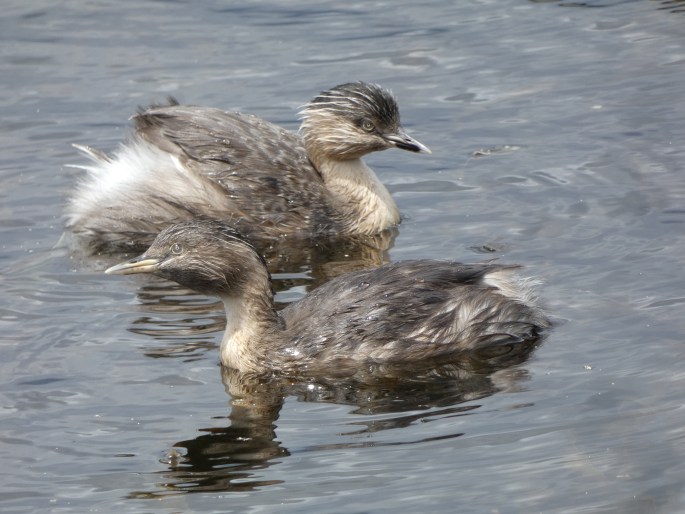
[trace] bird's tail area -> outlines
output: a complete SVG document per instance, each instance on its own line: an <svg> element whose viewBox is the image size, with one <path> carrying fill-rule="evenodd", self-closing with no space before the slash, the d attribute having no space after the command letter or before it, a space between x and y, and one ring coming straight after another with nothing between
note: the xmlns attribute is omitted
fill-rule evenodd
<svg viewBox="0 0 685 514"><path fill-rule="evenodd" d="M489 333L483 334L479 337L473 348L469 353L472 358L479 362L481 366L493 366L498 369L525 362L529 356L544 340L546 334L543 327L534 325L529 322L505 322L492 324Z"/></svg>
<svg viewBox="0 0 685 514"><path fill-rule="evenodd" d="M522 267L518 265L510 265L508 266L503 266L498 269L488 273L484 278L484 282L493 287L499 290L502 295L526 305L538 307L539 299L536 289L542 284L542 280L523 276L518 271Z"/></svg>
<svg viewBox="0 0 685 514"><path fill-rule="evenodd" d="M479 336L473 346L473 350L482 350L503 345L516 344L526 341L538 339L547 326L541 324L547 322L543 319L512 321L507 321L487 323L481 330L485 329Z"/></svg>
<svg viewBox="0 0 685 514"><path fill-rule="evenodd" d="M104 164L113 162L112 161L111 157L105 153L89 146L73 143L72 146L87 156L91 160L99 166L72 164L67 164L66 167L91 171Z"/></svg>

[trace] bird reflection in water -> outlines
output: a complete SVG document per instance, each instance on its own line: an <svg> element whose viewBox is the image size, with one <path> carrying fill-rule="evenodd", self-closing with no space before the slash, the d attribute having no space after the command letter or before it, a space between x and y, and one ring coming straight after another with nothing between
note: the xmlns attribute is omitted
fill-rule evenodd
<svg viewBox="0 0 685 514"><path fill-rule="evenodd" d="M520 367L543 340L514 343L498 347L495 352L464 355L447 363L429 362L408 366L381 366L359 370L352 376L318 378L306 377L258 377L221 366L221 377L229 398L229 414L215 419L228 419L226 424L198 429L201 434L194 438L176 442L165 462L169 469L159 472L158 490L132 492L129 497L154 497L195 492L230 492L251 490L282 483L282 480L268 480L266 469L292 454L277 437L277 421L286 399L294 397L301 402L329 403L351 406L350 413L360 417L348 424L349 429L339 433L340 441L320 443L298 448L297 452L340 450L387 445L419 444L427 441L457 438L464 434L460 432L425 438L385 441L371 434L405 428L421 422L470 415L480 407L477 401L499 392L512 392L520 389L528 371Z"/></svg>

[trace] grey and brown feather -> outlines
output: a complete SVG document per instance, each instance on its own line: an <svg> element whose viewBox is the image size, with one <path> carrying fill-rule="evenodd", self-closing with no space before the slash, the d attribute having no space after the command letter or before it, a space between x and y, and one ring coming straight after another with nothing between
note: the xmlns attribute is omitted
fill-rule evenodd
<svg viewBox="0 0 685 514"><path fill-rule="evenodd" d="M162 228L176 222L199 217L218 219L231 223L255 241L277 239L285 234L307 236L375 234L399 222L395 204L375 175L360 159L367 153L394 147L422 153L430 150L402 132L396 100L389 92L377 85L359 82L341 85L323 92L303 108L300 134L295 134L257 117L205 107L178 105L175 101L142 109L133 117L134 131L130 139L111 155L78 145L95 163L81 167L89 171L79 184L67 207L67 227L93 245L105 248L149 243Z"/></svg>
<svg viewBox="0 0 685 514"><path fill-rule="evenodd" d="M342 360L359 363L397 363L444 358L464 352L524 341L535 341L550 323L539 304L533 288L534 282L519 277L516 266L490 263L468 264L430 260L418 260L387 264L374 269L339 276L322 285L302 299L276 313L268 271L255 249L233 230L216 221L192 221L166 228L143 256L110 269L109 273L133 273L137 262L159 262L153 272L202 293L222 297L227 311L227 325L221 348L221 363L243 372L268 373L311 366L319 368L334 365ZM175 254L169 250L176 244L183 250Z"/></svg>

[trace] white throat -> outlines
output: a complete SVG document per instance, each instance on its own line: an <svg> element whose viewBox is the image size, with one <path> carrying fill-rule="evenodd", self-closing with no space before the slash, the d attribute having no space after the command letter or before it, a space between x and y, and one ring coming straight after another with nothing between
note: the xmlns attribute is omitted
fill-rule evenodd
<svg viewBox="0 0 685 514"><path fill-rule="evenodd" d="M253 370L259 366L257 347L261 336L259 324L255 324L245 304L245 300L236 298L223 298L226 315L226 326L220 348L220 358L222 365L244 372Z"/></svg>
<svg viewBox="0 0 685 514"><path fill-rule="evenodd" d="M328 188L335 197L338 208L345 214L350 229L357 233L369 235L375 234L399 223L400 219L399 211L387 188L382 184L374 172L360 158L351 160L337 161L332 160L321 162L319 169Z"/></svg>

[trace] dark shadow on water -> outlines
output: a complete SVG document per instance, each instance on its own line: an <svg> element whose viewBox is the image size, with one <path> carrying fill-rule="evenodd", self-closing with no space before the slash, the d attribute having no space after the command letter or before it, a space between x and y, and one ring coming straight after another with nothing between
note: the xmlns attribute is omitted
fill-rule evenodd
<svg viewBox="0 0 685 514"><path fill-rule="evenodd" d="M685 0L652 0L650 1L655 2L659 5L658 10L666 10L673 13L685 13Z"/></svg>
<svg viewBox="0 0 685 514"><path fill-rule="evenodd" d="M643 0L588 0L584 1L578 0L527 0L531 3L542 4L552 3L562 7L601 8L607 8L628 3L634 3ZM675 13L685 13L685 0L649 0L652 4L656 5L658 10L663 10Z"/></svg>
<svg viewBox="0 0 685 514"><path fill-rule="evenodd" d="M222 380L230 399L230 409L225 423L200 429L197 437L177 442L165 463L169 466L151 478L157 485L156 490L130 492L128 498L157 498L169 495L196 492L236 492L256 489L283 482L266 478L265 470L292 454L278 439L276 424L286 397L294 397L301 402L328 403L351 406L350 414L357 416L339 435L339 442L313 442L308 446L298 448L297 452L340 450L388 445L410 445L432 440L458 438L462 433L387 441L369 436L383 431L403 429L419 423L428 423L434 420L472 415L481 405L471 403L502 391L519 390L528 373L518 366L526 361L542 340L501 346L489 355L465 355L445 363L429 362L408 366L373 366L356 370L353 376L344 378L296 377L258 378L225 368L221 368Z"/></svg>

